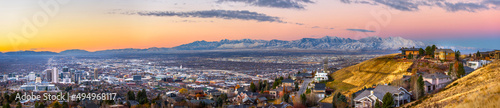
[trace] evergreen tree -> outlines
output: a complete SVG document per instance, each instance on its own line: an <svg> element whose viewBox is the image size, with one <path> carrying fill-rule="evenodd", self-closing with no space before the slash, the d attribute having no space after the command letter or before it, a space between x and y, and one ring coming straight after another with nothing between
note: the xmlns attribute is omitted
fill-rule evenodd
<svg viewBox="0 0 500 108"><path fill-rule="evenodd" d="M63 102L62 107L63 108L69 108L69 106L67 102Z"/></svg>
<svg viewBox="0 0 500 108"><path fill-rule="evenodd" d="M128 91L127 96L128 96L128 100L135 100L135 95L133 91Z"/></svg>
<svg viewBox="0 0 500 108"><path fill-rule="evenodd" d="M256 90L256 88L253 82L251 82L250 86L250 90L251 92L255 92Z"/></svg>
<svg viewBox="0 0 500 108"><path fill-rule="evenodd" d="M425 49L425 54L427 55L431 55L432 51L431 53L432 48L429 46L428 45Z"/></svg>
<svg viewBox="0 0 500 108"><path fill-rule="evenodd" d="M425 95L424 86L425 86L424 83L422 75L421 77L420 75L418 79L417 79L418 93L419 98L423 97Z"/></svg>
<svg viewBox="0 0 500 108"><path fill-rule="evenodd" d="M382 102L383 100L382 108L392 108L394 105L395 104L394 101L393 97L391 93L387 92L384 96Z"/></svg>
<svg viewBox="0 0 500 108"><path fill-rule="evenodd" d="M380 104L380 102L377 98L376 100L375 107L373 108L382 108Z"/></svg>
<svg viewBox="0 0 500 108"><path fill-rule="evenodd" d="M425 51L421 48L419 48L419 55L421 56L425 55Z"/></svg>
<svg viewBox="0 0 500 108"><path fill-rule="evenodd" d="M479 58L481 56L479 51L477 51L476 56L476 58Z"/></svg>
<svg viewBox="0 0 500 108"><path fill-rule="evenodd" d="M413 54L410 53L408 56L408 59L413 59Z"/></svg>
<svg viewBox="0 0 500 108"><path fill-rule="evenodd" d="M283 101L289 103L290 97L288 93L287 93L283 95L282 100Z"/></svg>
<svg viewBox="0 0 500 108"><path fill-rule="evenodd" d="M455 53L455 59L458 61L460 61L460 55L461 55L459 50L458 49Z"/></svg>
<svg viewBox="0 0 500 108"><path fill-rule="evenodd" d="M459 63L458 65L457 74L457 78L460 78L465 75L465 72L464 67L462 63Z"/></svg>
<svg viewBox="0 0 500 108"><path fill-rule="evenodd" d="M295 85L295 91L299 91L299 86L297 85L299 85L296 81L294 85Z"/></svg>

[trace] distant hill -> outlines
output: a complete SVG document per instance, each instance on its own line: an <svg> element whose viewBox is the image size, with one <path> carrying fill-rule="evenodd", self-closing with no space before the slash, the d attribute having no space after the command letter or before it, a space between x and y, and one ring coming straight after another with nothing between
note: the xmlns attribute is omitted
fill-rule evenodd
<svg viewBox="0 0 500 108"><path fill-rule="evenodd" d="M497 61L475 71L470 74L451 83L443 90L435 94L425 97L424 98L421 103L413 107L421 108L436 107L464 108L475 108L479 107L484 108L500 108L500 61ZM411 104L406 105L412 105Z"/></svg>
<svg viewBox="0 0 500 108"><path fill-rule="evenodd" d="M320 38L305 38L298 40L291 41L275 40L254 40L250 39L234 40L225 40L209 42L205 41L196 41L192 43L182 45L172 48L179 50L204 50L227 49L307 49L330 50L396 50L402 47L423 47L427 44L422 43L424 42L410 40L399 37L387 37L389 38L371 37L363 38L358 40L347 38L324 36L326 37Z"/></svg>
<svg viewBox="0 0 500 108"><path fill-rule="evenodd" d="M375 84L383 84L392 82L394 80L402 78L403 75L408 75L412 74L405 71L413 64L413 62L401 61L397 59L392 59L397 55L395 54L388 55L379 57L368 60L352 66L341 69L331 74L331 75L334 80L333 82L328 82L326 85L331 88L335 88L337 92L338 91L344 94L347 96L364 88L365 87L369 87ZM322 101L325 102L331 103L332 97L329 97Z"/></svg>
<svg viewBox="0 0 500 108"><path fill-rule="evenodd" d="M15 52L7 52L3 54L8 55L57 55L59 54L55 52L45 51L38 51L40 52L34 51L17 51Z"/></svg>
<svg viewBox="0 0 500 108"><path fill-rule="evenodd" d="M85 50L76 49L73 49L69 50L62 51L58 54L72 55L87 54L91 53L90 52Z"/></svg>

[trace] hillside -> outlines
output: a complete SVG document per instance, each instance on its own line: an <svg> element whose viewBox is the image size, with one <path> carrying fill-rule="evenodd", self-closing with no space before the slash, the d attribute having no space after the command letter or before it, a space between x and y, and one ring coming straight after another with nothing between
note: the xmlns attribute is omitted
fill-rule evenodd
<svg viewBox="0 0 500 108"><path fill-rule="evenodd" d="M334 78L334 82L327 82L327 87L334 88L347 96L353 93L362 89L362 88L371 86L374 84L380 84L389 83L394 80L402 78L403 75L408 75L412 74L405 71L414 63L410 61L405 61L393 59L396 55L395 53L390 55L382 56L365 61L353 66L348 67L337 71L330 75ZM329 97L322 102L331 102L331 97Z"/></svg>
<svg viewBox="0 0 500 108"><path fill-rule="evenodd" d="M483 68L481 68L464 77L453 82L447 86L444 90L437 93L429 96L423 99L421 103L414 106L418 108L423 107L438 107L461 108L478 108L479 106L482 108L496 108L500 107L500 62L496 61Z"/></svg>

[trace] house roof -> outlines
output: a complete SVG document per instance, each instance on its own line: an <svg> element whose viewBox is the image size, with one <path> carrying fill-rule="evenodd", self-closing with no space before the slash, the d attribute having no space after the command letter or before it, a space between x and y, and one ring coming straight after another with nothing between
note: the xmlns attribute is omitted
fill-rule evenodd
<svg viewBox="0 0 500 108"><path fill-rule="evenodd" d="M455 53L453 50L449 49L435 49L435 51L433 52L437 53L441 52L450 53Z"/></svg>
<svg viewBox="0 0 500 108"><path fill-rule="evenodd" d="M402 48L399 50L404 51L419 51L420 48Z"/></svg>
<svg viewBox="0 0 500 108"><path fill-rule="evenodd" d="M326 86L324 83L315 83L314 90L325 90Z"/></svg>
<svg viewBox="0 0 500 108"><path fill-rule="evenodd" d="M451 77L444 74L440 73L435 72L437 73L427 74L425 74L421 77L433 79L439 78L437 79L445 78L449 78Z"/></svg>
<svg viewBox="0 0 500 108"><path fill-rule="evenodd" d="M424 81L424 84L427 86L432 86L432 84L430 82L426 81Z"/></svg>
<svg viewBox="0 0 500 108"><path fill-rule="evenodd" d="M392 94L396 94L401 92L405 92L409 94L411 94L404 89L404 88L392 86L384 85L378 85L375 89L371 90L366 90L364 91L354 99L357 100L358 100L368 96L372 94L369 92L373 91L373 95L379 99L383 99L383 96L388 92Z"/></svg>
<svg viewBox="0 0 500 108"><path fill-rule="evenodd" d="M285 79L281 81L283 82L281 83L293 83L295 81L291 79Z"/></svg>

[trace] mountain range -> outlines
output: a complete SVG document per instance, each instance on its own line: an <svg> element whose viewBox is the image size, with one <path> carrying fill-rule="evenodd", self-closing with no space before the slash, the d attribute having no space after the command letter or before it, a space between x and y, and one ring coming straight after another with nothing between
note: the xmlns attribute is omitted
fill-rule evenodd
<svg viewBox="0 0 500 108"><path fill-rule="evenodd" d="M196 41L192 43L182 45L172 48L179 50L207 50L230 49L303 49L326 50L396 50L402 47L422 47L427 45L422 42L406 39L399 37L387 37L389 38L371 37L363 38L358 40L347 38L325 36L321 38L305 38L298 40L289 41L277 40L254 40L250 39L234 40L225 40L209 42L205 41Z"/></svg>
<svg viewBox="0 0 500 108"><path fill-rule="evenodd" d="M76 49L66 50L59 53L60 54L70 54L68 55L77 54L102 53L136 53L161 52L178 51L209 50L235 50L239 49L270 50L326 50L352 51L363 50L363 51L378 50L397 50L402 47L424 47L428 45L420 41L417 41L406 39L399 37L389 37L385 38L377 37L368 37L357 40L356 39L336 37L326 36L321 38L304 38L297 40L288 41L282 40L255 40L251 39L231 40L226 39L218 41L196 41L191 43L185 44L171 48L159 48L155 47L144 49L133 49L135 48L119 49L104 50L92 52ZM19 51L15 52L9 52L3 53L9 55L28 54L32 54L37 52L31 51ZM58 53L53 53L44 51L43 54L56 54Z"/></svg>

